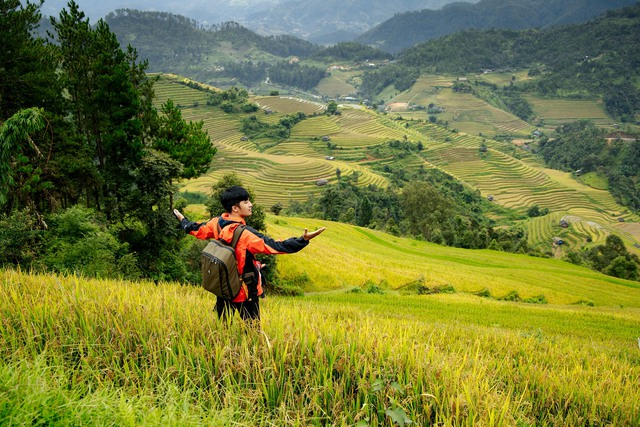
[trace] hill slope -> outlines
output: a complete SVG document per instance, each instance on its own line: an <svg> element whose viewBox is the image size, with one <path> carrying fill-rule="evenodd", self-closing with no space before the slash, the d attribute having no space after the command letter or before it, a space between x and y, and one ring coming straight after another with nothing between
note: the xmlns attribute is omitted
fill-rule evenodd
<svg viewBox="0 0 640 427"><path fill-rule="evenodd" d="M518 149L508 142L495 141L484 137L455 132L420 120L392 120L387 116L364 109L342 107L340 116L315 115L304 120L293 127L289 138L284 140L243 138L241 123L246 114L227 114L204 105L208 94L182 84L178 78L164 75L155 88L161 102L170 98L182 106L183 116L189 120L202 120L218 150L210 170L205 176L183 183L182 189L207 194L213 184L227 173L241 173L244 183L256 190L258 202L268 208L277 203L287 206L293 202L304 202L311 196L318 197L324 189L315 183L324 178L334 185L337 181L336 168L340 169L343 176L359 173L358 186L373 184L384 189L391 180L390 166L416 172L422 169L439 168L476 189L485 197L492 195L496 204L509 208L516 215L524 215L533 204L549 210L560 217L547 216L531 226L532 245L561 256L567 248L552 248L553 237L561 236L570 248L579 248L587 241L601 245L610 233L621 236L632 252L638 252L632 245L640 242L640 233L632 227L638 220L638 216L624 211L607 191L594 189L581 184L570 174L545 169L525 150ZM271 110L272 114L259 113L260 120L276 122L285 115L300 111L310 114L323 112L324 105L287 97L270 96L252 98L265 110ZM405 139L412 141L423 141L425 149L420 153L396 158L386 148L388 141ZM569 215L573 227L560 229L559 220ZM331 149L322 141L321 136L330 136ZM487 146L487 153L480 153L478 149L482 143ZM334 160L325 159L329 154ZM525 220L523 226L530 227ZM622 216L624 223L618 221Z"/></svg>
<svg viewBox="0 0 640 427"><path fill-rule="evenodd" d="M312 219L269 217L269 234L281 237L298 234L303 228L328 227L324 234L307 248L294 256L279 257L279 267L284 278L295 281L297 277L307 290L348 289L352 287L366 287L368 283L381 284L383 289L411 293L416 292L418 283L435 292L451 286L458 293L480 293L498 298L505 297L516 292L522 300L544 297L550 304L572 304L589 302L598 305L622 305L640 308L640 283L613 278L561 261L486 250L469 250L439 246L431 243L396 237L380 232L344 224ZM331 263L318 262L331 256ZM337 258L331 254L341 254Z"/></svg>
<svg viewBox="0 0 640 427"><path fill-rule="evenodd" d="M486 29L490 28L513 29L542 28L580 22L590 19L608 10L635 4L636 0L613 0L605 2L598 0L572 0L568 1L546 0L482 0L476 4L456 3L448 5L439 10L426 10L399 14L375 27L356 39L360 42L375 46L392 53L395 53L419 43L465 29Z"/></svg>

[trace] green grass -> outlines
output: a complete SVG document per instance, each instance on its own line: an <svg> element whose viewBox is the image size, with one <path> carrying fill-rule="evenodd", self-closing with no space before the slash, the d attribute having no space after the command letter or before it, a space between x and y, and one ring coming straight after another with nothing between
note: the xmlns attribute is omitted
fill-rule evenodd
<svg viewBox="0 0 640 427"><path fill-rule="evenodd" d="M607 178L604 174L600 174L596 172L590 172L585 174L584 174L579 177L579 181L585 184L596 189L604 190L608 190L609 187Z"/></svg>

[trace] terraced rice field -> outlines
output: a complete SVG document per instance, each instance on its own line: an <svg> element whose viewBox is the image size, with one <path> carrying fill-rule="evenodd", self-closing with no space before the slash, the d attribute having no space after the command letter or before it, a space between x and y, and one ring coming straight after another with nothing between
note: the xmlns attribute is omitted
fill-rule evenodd
<svg viewBox="0 0 640 427"><path fill-rule="evenodd" d="M470 94L452 92L451 88L457 77L435 76L430 76L421 76L411 89L395 96L389 103L404 103L408 105L413 104L427 106L431 103L444 108L445 112L439 115L440 119L449 122L451 127L473 135L484 134L482 135L511 134L517 134L524 135L529 134L536 128L509 113L494 107ZM426 119L429 114L425 111L411 111L407 110L396 113L408 118L415 119Z"/></svg>
<svg viewBox="0 0 640 427"><path fill-rule="evenodd" d="M513 80L515 84L516 83L525 81L532 80L532 78L528 76L528 70L523 70L512 73L485 73L474 77L469 79L474 79L481 80L500 86L508 86ZM515 75L515 80L512 79Z"/></svg>
<svg viewBox="0 0 640 427"><path fill-rule="evenodd" d="M244 115L222 113L201 103L197 106L188 106L182 109L184 119L195 121L201 120L218 150L207 175L183 184L183 190L209 193L211 186L227 173L234 172L257 193L257 201L268 208L277 202L287 205L291 200L304 201L311 194L319 194L323 188L315 183L322 178L335 183L337 167L344 177L355 172L360 173L359 184L364 185L373 184L385 188L387 180L371 169L389 163L398 163L393 159L366 159L367 148L393 140L422 141L425 148L422 153L402 159L402 166L412 171L420 167L438 167L480 190L484 196L492 195L496 203L524 214L532 205L550 209L552 213L544 217L527 220L530 243L551 250L552 238L560 235L568 244L562 248L584 243L589 237L594 245L603 242L608 234L614 232L623 238L632 251L640 252L631 245L640 240L640 218L627 212L615 202L607 191L591 188L579 182L570 174L542 168L535 163L518 160L508 154L510 145L469 133L452 131L421 120L411 121L396 120L392 115L380 115L363 108L340 108L341 115L331 117L322 114L307 118L295 126L289 139L280 143L268 139L255 141L244 138L239 126ZM323 110L316 104L284 97L260 97L261 105L276 112L270 115L262 114L259 120L276 123L284 114L305 110L311 114ZM170 96L187 103L206 98L206 94L163 78L157 88L161 103ZM559 229L559 219L568 218L571 226L567 229ZM488 153L479 153L480 144L488 146ZM324 158L328 154L335 155L337 160L329 161ZM326 145L337 144L340 149L334 151ZM478 108L486 104L473 98ZM504 119L500 125L506 128L509 122ZM330 136L330 141L323 141L322 136ZM433 83L423 79L422 84Z"/></svg>
<svg viewBox="0 0 640 427"><path fill-rule="evenodd" d="M328 116L324 115L313 117L304 120L294 126L291 133L291 139L306 139L321 138L324 136L330 136L339 133L341 129L339 124Z"/></svg>
<svg viewBox="0 0 640 427"><path fill-rule="evenodd" d="M530 245L542 245L548 249L553 248L553 237L560 237L565 243L566 247L578 247L585 244L592 245L597 245L604 244L607 236L611 234L611 229L595 221L584 218L580 216L558 212L555 212L541 217L533 218L527 221L528 241ZM562 228L559 223L564 220L570 225L566 228Z"/></svg>
<svg viewBox="0 0 640 427"><path fill-rule="evenodd" d="M403 103L412 103L416 105L428 106L440 88L452 86L455 78L449 78L441 76L420 76L416 82L409 90L399 94L394 98L392 102Z"/></svg>
<svg viewBox="0 0 640 427"><path fill-rule="evenodd" d="M337 97L348 95L356 92L356 88L352 85L345 81L345 75L340 75L333 71L330 76L323 78L316 87L317 92L325 96L339 98Z"/></svg>
<svg viewBox="0 0 640 427"><path fill-rule="evenodd" d="M348 149L359 148L376 145L391 140L402 140L406 133L394 124L382 122L375 113L364 109L343 109L341 116L334 116L331 118L339 128L340 132L332 136L332 142L340 146Z"/></svg>
<svg viewBox="0 0 640 427"><path fill-rule="evenodd" d="M162 75L159 80L155 83L154 87L156 95L153 105L157 108L168 99L172 99L175 106L186 107L190 107L196 105L205 105L209 94L203 85L203 90L196 90L181 83L182 78L170 75Z"/></svg>
<svg viewBox="0 0 640 427"><path fill-rule="evenodd" d="M266 97L256 97L252 99L264 110L270 110L284 114L289 114L298 112L302 112L308 115L316 113L320 113L324 111L325 107L322 103L304 100L292 97L270 96Z"/></svg>
<svg viewBox="0 0 640 427"><path fill-rule="evenodd" d="M613 126L613 122L604 112L601 101L595 100L571 99L544 99L529 95L525 97L532 107L539 119L543 120L545 128L549 128L553 129L559 125L583 119L589 119L599 126Z"/></svg>
<svg viewBox="0 0 640 427"><path fill-rule="evenodd" d="M464 132L475 135L481 133L489 135L502 134L506 133L528 135L536 128L511 114L494 107L470 94L462 93L457 93L449 89L444 89L436 97L436 104L445 108L446 112L440 115L440 119L449 121L451 127L457 128ZM487 128L492 128L491 132L487 131Z"/></svg>
<svg viewBox="0 0 640 427"><path fill-rule="evenodd" d="M336 168L340 169L344 177L356 172L361 174L358 182L362 185L367 185L371 184L383 187L387 186L385 178L360 165L328 160L268 154L263 153L258 155L253 154L239 155L234 153L226 156L215 156L212 165L212 170L205 176L186 182L182 190L209 194L212 186L227 173L233 172L240 176L244 184L252 188L256 194L256 201L264 206L269 207L278 202L288 206L290 200L305 201L310 194L318 194L322 188L316 184L317 180L324 179L334 183L337 179Z"/></svg>

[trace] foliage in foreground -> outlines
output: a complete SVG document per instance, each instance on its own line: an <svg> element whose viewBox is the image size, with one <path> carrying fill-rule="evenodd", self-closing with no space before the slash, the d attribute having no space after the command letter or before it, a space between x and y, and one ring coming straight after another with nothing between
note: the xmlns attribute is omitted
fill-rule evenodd
<svg viewBox="0 0 640 427"><path fill-rule="evenodd" d="M640 378L640 357L634 338L639 320L636 308L617 309L533 307L448 295L402 297L385 295L339 294L265 299L262 331L245 328L239 323L223 324L214 319L212 298L199 289L179 285L80 280L74 277L38 276L4 270L0 289L2 321L0 364L0 419L3 425L43 424L52 425L114 424L121 425L221 425L357 425L361 426L448 425L637 425L640 420L638 382Z"/></svg>

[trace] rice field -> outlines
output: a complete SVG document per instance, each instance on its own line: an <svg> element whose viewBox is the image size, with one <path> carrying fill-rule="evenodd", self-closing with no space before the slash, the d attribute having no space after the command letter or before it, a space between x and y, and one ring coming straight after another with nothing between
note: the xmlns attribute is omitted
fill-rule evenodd
<svg viewBox="0 0 640 427"><path fill-rule="evenodd" d="M187 86L183 83L191 82L193 81L174 75L163 74L154 86L156 97L153 104L157 108L168 99L172 99L175 105L181 107L192 107L196 105L205 105L209 96L208 91L212 91L217 90L210 86L194 82L193 83L201 85L200 91Z"/></svg>
<svg viewBox="0 0 640 427"><path fill-rule="evenodd" d="M543 98L527 95L525 97L532 107L538 119L542 121L545 128L552 130L556 127L563 124L583 119L587 119L592 121L599 126L611 126L615 123L605 114L601 101L581 99L551 99Z"/></svg>
<svg viewBox="0 0 640 427"><path fill-rule="evenodd" d="M357 89L351 84L346 81L345 80L349 77L343 73L340 75L334 71L332 71L331 75L322 79L315 89L319 93L324 96L336 98L357 92Z"/></svg>
<svg viewBox="0 0 640 427"><path fill-rule="evenodd" d="M302 112L308 115L316 113L322 113L325 108L324 104L293 97L275 96L260 96L252 98L263 110L269 110L284 114L289 114L298 112Z"/></svg>
<svg viewBox="0 0 640 427"><path fill-rule="evenodd" d="M87 279L73 276L36 275L10 270L0 271L0 383L1 421L3 426L42 425L203 426L394 426L398 425L497 426L573 426L596 425L634 426L640 424L640 354L636 337L640 322L640 286L556 260L501 253L447 248L346 225L309 219L268 217L269 234L277 239L300 234L304 228L329 227L300 253L278 257L281 276L299 282L309 293L299 298L268 296L262 303L261 327L248 327L237 319L220 323L212 312L215 299L200 288L176 284ZM449 285L450 293L418 295L415 280L432 289ZM365 292L370 282L379 284L379 294ZM516 296L533 302L499 300Z"/></svg>
<svg viewBox="0 0 640 427"><path fill-rule="evenodd" d="M279 202L286 206L293 200L300 201L306 201L310 194L319 194L323 188L317 185L317 181L323 179L333 184L337 181L336 168L340 169L343 176L347 176L355 172L361 174L358 181L360 185L374 185L384 188L388 184L385 178L360 165L314 158L277 155L264 153L257 155L248 154L244 155L235 155L230 153L224 157L216 155L212 164L211 171L205 175L182 184L181 190L210 194L212 186L226 174L234 172L241 178L244 184L253 189L256 195L256 201L268 208Z"/></svg>
<svg viewBox="0 0 640 427"><path fill-rule="evenodd" d="M477 134L446 129L422 120L403 120L398 120L392 115L382 115L361 107L340 108L341 115L331 116L316 113L323 111L321 104L285 97L256 97L263 108L272 110L271 114L258 115L261 121L276 123L283 115L306 109L311 116L294 126L289 139L279 142L268 139L251 140L240 133L242 115L221 113L204 105L185 107L182 111L186 120L202 120L218 151L207 175L182 184L184 190L209 193L212 184L229 172L236 172L256 193L258 202L268 207L278 202L286 205L292 200L303 201L313 194L319 194L323 189L316 184L318 180L337 181L336 169L340 169L343 176L356 172L360 174L359 185L387 186L386 178L372 171L372 167L397 162L392 159L374 159L366 154L371 148L393 140L421 141L425 148L419 157L412 156L403 160L403 166L411 171L421 167L438 167L479 190L485 196L493 196L494 202L523 214L533 205L550 209L553 213L579 218L564 237L569 247L582 245L588 235L597 243L608 233L615 233L623 238L630 250L640 252L633 244L640 241L640 231L628 224L640 223L640 218L627 212L615 202L607 191L595 189L581 183L569 174L542 168L530 158L530 154L506 143L497 142ZM176 83L168 78L163 78L158 89L159 94L181 96L184 103L193 102L205 93ZM416 94L435 84L444 86L446 82L433 76L423 76L416 84ZM528 224L531 234L531 243L548 245L550 232L535 232L536 224ZM490 120L492 112L483 102L473 98L468 100ZM513 128L508 128L510 122L505 119L494 123L508 133L520 131L517 122L512 123ZM439 88L438 95L460 100L471 95L454 94L448 89ZM475 114L467 111L462 112L464 103L459 102L460 116ZM489 148L488 153L479 153L481 143ZM324 156L334 156L336 160L326 160ZM622 217L626 223L617 222Z"/></svg>
<svg viewBox="0 0 640 427"><path fill-rule="evenodd" d="M439 120L448 121L451 128L455 128L463 132L474 135L481 134L491 136L498 134L505 134L528 135L536 128L511 114L494 107L470 94L454 92L450 87L456 82L456 77L422 75L409 90L396 95L387 104L399 103L409 106L413 104L425 107L432 103L438 106L445 108L445 112L438 115ZM416 119L428 119L428 112L417 110L412 111L407 108L396 112L405 118ZM492 79L498 79L498 75L492 75Z"/></svg>

